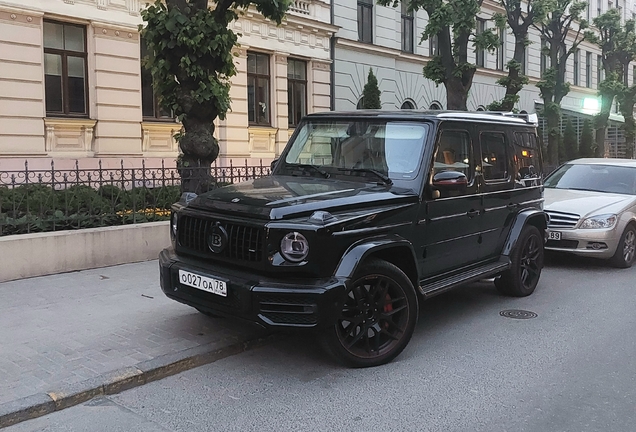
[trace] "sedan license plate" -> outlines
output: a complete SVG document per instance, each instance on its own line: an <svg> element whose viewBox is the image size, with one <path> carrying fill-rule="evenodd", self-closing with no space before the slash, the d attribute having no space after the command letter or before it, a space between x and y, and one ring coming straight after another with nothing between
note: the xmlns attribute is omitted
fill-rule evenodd
<svg viewBox="0 0 636 432"><path fill-rule="evenodd" d="M549 231L547 234L547 239L550 240L554 240L558 241L561 240L561 232L553 231Z"/></svg>
<svg viewBox="0 0 636 432"><path fill-rule="evenodd" d="M182 284L225 297L227 296L227 286L226 282L220 280L199 275L198 274L182 270L179 270L179 279Z"/></svg>

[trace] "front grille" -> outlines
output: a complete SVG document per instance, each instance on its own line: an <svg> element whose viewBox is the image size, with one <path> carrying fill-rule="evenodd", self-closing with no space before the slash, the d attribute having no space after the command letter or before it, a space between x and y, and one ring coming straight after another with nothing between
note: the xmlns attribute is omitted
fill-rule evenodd
<svg viewBox="0 0 636 432"><path fill-rule="evenodd" d="M577 225L581 215L575 214L562 212L552 211L546 211L549 217L548 228L573 228Z"/></svg>
<svg viewBox="0 0 636 432"><path fill-rule="evenodd" d="M262 294L259 297L259 307L261 315L276 324L307 325L317 324L317 317L316 312L317 306L313 300L305 297Z"/></svg>
<svg viewBox="0 0 636 432"><path fill-rule="evenodd" d="M578 241L574 240L548 240L545 246L548 247L556 248L571 249L576 249L578 246Z"/></svg>
<svg viewBox="0 0 636 432"><path fill-rule="evenodd" d="M262 228L222 221L199 218L185 215L181 217L178 223L179 243L181 247L189 249L192 251L205 254L212 256L220 256L237 260L256 262L261 261L263 254L264 232ZM218 222L227 231L228 243L224 249L218 254L214 253L208 248L207 239L207 235L211 226Z"/></svg>

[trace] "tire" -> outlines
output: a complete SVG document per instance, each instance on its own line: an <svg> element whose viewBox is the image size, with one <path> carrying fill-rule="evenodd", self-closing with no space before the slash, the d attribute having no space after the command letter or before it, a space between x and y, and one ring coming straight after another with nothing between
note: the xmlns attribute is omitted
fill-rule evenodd
<svg viewBox="0 0 636 432"><path fill-rule="evenodd" d="M633 224L629 224L626 228L621 237L616 251L614 255L610 260L611 265L618 268L630 268L634 263L636 259L636 228Z"/></svg>
<svg viewBox="0 0 636 432"><path fill-rule="evenodd" d="M223 316L219 315L209 312L203 310L198 308L195 308L196 310L202 314L212 318L223 318Z"/></svg>
<svg viewBox="0 0 636 432"><path fill-rule="evenodd" d="M501 274L499 278L495 279L495 285L499 292L506 295L517 297L524 297L532 294L537 286L544 263L544 249L543 238L539 229L531 225L527 225L522 230L516 245L510 256L511 263L511 267Z"/></svg>
<svg viewBox="0 0 636 432"><path fill-rule="evenodd" d="M350 367L372 367L388 363L401 353L408 343L414 331L418 316L418 301L416 292L410 280L403 271L393 264L380 259L370 259L363 263L356 272L346 293L342 311L335 325L326 329L322 335L323 341L327 348L338 361Z"/></svg>

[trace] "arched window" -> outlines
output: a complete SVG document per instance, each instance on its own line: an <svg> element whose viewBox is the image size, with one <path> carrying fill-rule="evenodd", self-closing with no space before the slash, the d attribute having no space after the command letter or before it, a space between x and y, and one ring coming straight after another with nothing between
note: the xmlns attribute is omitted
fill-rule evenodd
<svg viewBox="0 0 636 432"><path fill-rule="evenodd" d="M401 106L401 109L404 110L412 110L416 109L415 103L410 100L405 100Z"/></svg>
<svg viewBox="0 0 636 432"><path fill-rule="evenodd" d="M480 105L476 108L476 111L480 112L482 111L486 111L484 106Z"/></svg>
<svg viewBox="0 0 636 432"><path fill-rule="evenodd" d="M358 102L356 108L356 109L361 110L359 109L363 109L364 104L363 97L361 97Z"/></svg>
<svg viewBox="0 0 636 432"><path fill-rule="evenodd" d="M442 110L441 104L438 102L432 102L429 107L430 110Z"/></svg>

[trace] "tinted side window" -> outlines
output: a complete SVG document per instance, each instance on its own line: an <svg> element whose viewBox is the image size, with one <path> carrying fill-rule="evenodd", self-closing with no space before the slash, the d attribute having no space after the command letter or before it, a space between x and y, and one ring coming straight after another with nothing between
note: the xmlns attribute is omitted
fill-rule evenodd
<svg viewBox="0 0 636 432"><path fill-rule="evenodd" d="M517 184L525 186L532 186L536 184L541 175L541 163L536 135L528 132L515 132L514 136L515 152L514 156L515 180Z"/></svg>
<svg viewBox="0 0 636 432"><path fill-rule="evenodd" d="M481 152L482 154L481 163L484 180L491 181L505 180L509 178L508 167L508 160L506 138L505 134L500 132L481 132L480 137Z"/></svg>
<svg viewBox="0 0 636 432"><path fill-rule="evenodd" d="M458 171L464 173L470 182L473 177L473 165L471 155L471 151L470 136L468 132L463 130L443 130L440 135L434 161L434 174L445 171Z"/></svg>

